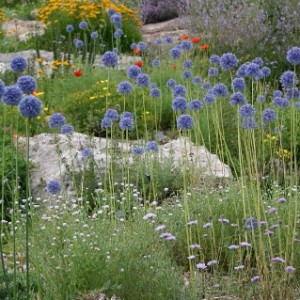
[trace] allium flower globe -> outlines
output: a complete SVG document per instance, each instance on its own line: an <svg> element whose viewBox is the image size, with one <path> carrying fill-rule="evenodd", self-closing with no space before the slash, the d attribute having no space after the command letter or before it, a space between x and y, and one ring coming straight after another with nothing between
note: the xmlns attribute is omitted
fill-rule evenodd
<svg viewBox="0 0 300 300"><path fill-rule="evenodd" d="M110 17L114 14L116 13L114 9L113 8L109 8L107 11L107 15Z"/></svg>
<svg viewBox="0 0 300 300"><path fill-rule="evenodd" d="M132 84L128 81L123 81L119 83L118 88L118 93L123 95L127 95L131 94L133 89Z"/></svg>
<svg viewBox="0 0 300 300"><path fill-rule="evenodd" d="M61 191L61 185L59 181L55 179L53 179L47 182L47 186L46 188L47 192L51 194L52 195L56 195L60 193Z"/></svg>
<svg viewBox="0 0 300 300"><path fill-rule="evenodd" d="M230 100L230 104L233 105L241 105L245 104L246 100L246 99L243 93L239 92L235 92L235 93L231 95Z"/></svg>
<svg viewBox="0 0 300 300"><path fill-rule="evenodd" d="M142 73L138 75L136 79L136 84L141 87L145 87L149 86L150 82L150 79L148 75L146 74L145 74Z"/></svg>
<svg viewBox="0 0 300 300"><path fill-rule="evenodd" d="M79 49L83 48L84 46L84 42L81 40L77 39L75 42L75 47Z"/></svg>
<svg viewBox="0 0 300 300"><path fill-rule="evenodd" d="M196 76L194 77L193 78L192 83L195 85L197 85L203 82L202 81L202 80L200 76Z"/></svg>
<svg viewBox="0 0 300 300"><path fill-rule="evenodd" d="M289 88L286 92L286 96L288 100L295 99L299 99L300 97L300 92L298 88Z"/></svg>
<svg viewBox="0 0 300 300"><path fill-rule="evenodd" d="M101 60L104 65L104 66L113 68L117 65L118 61L118 56L112 51L107 51L102 55Z"/></svg>
<svg viewBox="0 0 300 300"><path fill-rule="evenodd" d="M185 68L189 68L188 69L192 68L193 64L191 60L185 60L183 64L184 69Z"/></svg>
<svg viewBox="0 0 300 300"><path fill-rule="evenodd" d="M189 79L193 76L192 75L191 71L187 71L187 70L183 72L182 77L184 79Z"/></svg>
<svg viewBox="0 0 300 300"><path fill-rule="evenodd" d="M120 27L122 22L122 18L121 14L117 13L114 13L114 14L110 16L110 20L112 24L113 24L118 28Z"/></svg>
<svg viewBox="0 0 300 300"><path fill-rule="evenodd" d="M113 109L107 109L105 113L104 118L105 118L109 119L113 121L118 120L119 116L117 110Z"/></svg>
<svg viewBox="0 0 300 300"><path fill-rule="evenodd" d="M291 88L298 84L298 80L297 75L292 71L285 71L280 77L280 82L284 88Z"/></svg>
<svg viewBox="0 0 300 300"><path fill-rule="evenodd" d="M120 39L121 38L123 34L123 30L119 28L120 29L117 29L114 33L115 40L116 39Z"/></svg>
<svg viewBox="0 0 300 300"><path fill-rule="evenodd" d="M27 66L27 60L20 56L17 56L13 58L10 64L11 69L16 73L20 73L26 70Z"/></svg>
<svg viewBox="0 0 300 300"><path fill-rule="evenodd" d="M2 97L2 101L7 105L13 106L17 106L20 102L22 98L23 93L21 89L17 86L6 86L8 87L4 87L4 91Z"/></svg>
<svg viewBox="0 0 300 300"><path fill-rule="evenodd" d="M142 52L145 52L147 48L147 44L144 42L142 41L137 44L137 48Z"/></svg>
<svg viewBox="0 0 300 300"><path fill-rule="evenodd" d="M150 91L150 97L155 98L159 98L161 94L160 89L156 88L152 88Z"/></svg>
<svg viewBox="0 0 300 300"><path fill-rule="evenodd" d="M150 141L148 142L147 142L145 147L146 151L151 152L157 152L158 150L158 145L156 141Z"/></svg>
<svg viewBox="0 0 300 300"><path fill-rule="evenodd" d="M22 93L28 94L28 95L33 93L36 88L36 80L32 77L28 75L25 75L18 78L17 83L18 87L24 92Z"/></svg>
<svg viewBox="0 0 300 300"><path fill-rule="evenodd" d="M79 28L82 30L86 30L88 27L88 23L85 21L81 21L79 24Z"/></svg>
<svg viewBox="0 0 300 300"><path fill-rule="evenodd" d="M256 112L254 106L250 104L244 104L244 105L240 107L239 112L240 116L243 117L252 117L254 116Z"/></svg>
<svg viewBox="0 0 300 300"><path fill-rule="evenodd" d="M232 84L233 89L235 92L240 91L244 91L244 90L246 87L246 83L244 79L245 78L243 78L238 77L233 79Z"/></svg>
<svg viewBox="0 0 300 300"><path fill-rule="evenodd" d="M99 35L98 36L98 32L94 31L96 32L92 32L90 36L91 36L91 39L97 39Z"/></svg>
<svg viewBox="0 0 300 300"><path fill-rule="evenodd" d="M170 50L170 55L172 59L176 59L181 57L181 53L182 53L180 49L175 47Z"/></svg>
<svg viewBox="0 0 300 300"><path fill-rule="evenodd" d="M172 44L173 42L173 38L171 36L167 36L165 39L166 44Z"/></svg>
<svg viewBox="0 0 300 300"><path fill-rule="evenodd" d="M212 89L212 92L215 96L220 97L226 97L228 94L228 89L226 85L222 83L217 83L219 84L214 85Z"/></svg>
<svg viewBox="0 0 300 300"><path fill-rule="evenodd" d="M141 72L141 68L140 68L137 66L133 65L129 67L128 66L127 73L128 78L134 79L138 78L137 77Z"/></svg>
<svg viewBox="0 0 300 300"><path fill-rule="evenodd" d="M69 25L66 26L66 31L70 33L73 31L74 31L74 26L69 24Z"/></svg>
<svg viewBox="0 0 300 300"><path fill-rule="evenodd" d="M216 102L216 98L214 94L213 93L209 91L204 97L203 100L205 104L212 104Z"/></svg>
<svg viewBox="0 0 300 300"><path fill-rule="evenodd" d="M280 97L276 97L272 100L272 104L277 107L280 108L285 108L289 106L289 100L286 98Z"/></svg>
<svg viewBox="0 0 300 300"><path fill-rule="evenodd" d="M74 129L72 125L66 124L62 126L61 129L61 133L67 135L72 135L74 133Z"/></svg>
<svg viewBox="0 0 300 300"><path fill-rule="evenodd" d="M183 40L181 44L181 48L182 50L187 51L191 50L193 46L192 42L191 42L188 40Z"/></svg>
<svg viewBox="0 0 300 300"><path fill-rule="evenodd" d="M254 117L243 117L242 120L242 128L245 129L255 129L257 126L256 121Z"/></svg>
<svg viewBox="0 0 300 300"><path fill-rule="evenodd" d="M262 67L264 63L263 59L261 57L257 57L253 59L252 62L253 63L254 63L260 67Z"/></svg>
<svg viewBox="0 0 300 300"><path fill-rule="evenodd" d="M231 70L237 67L238 65L238 61L235 55L231 53L224 53L220 58L220 65L223 70L228 71L226 70Z"/></svg>
<svg viewBox="0 0 300 300"><path fill-rule="evenodd" d="M188 106L186 99L182 97L179 97L175 98L172 102L172 109L176 111L183 111L187 110Z"/></svg>
<svg viewBox="0 0 300 300"><path fill-rule="evenodd" d="M189 108L192 110L201 110L203 106L202 105L201 101L198 99L193 99L189 104Z"/></svg>
<svg viewBox="0 0 300 300"><path fill-rule="evenodd" d="M145 151L143 147L133 147L131 151L133 155L138 156L139 156L143 155Z"/></svg>
<svg viewBox="0 0 300 300"><path fill-rule="evenodd" d="M266 67L264 67L260 70L261 72L262 79L263 78L270 76L271 72L270 68Z"/></svg>
<svg viewBox="0 0 300 300"><path fill-rule="evenodd" d="M184 114L183 114L179 116L177 120L177 125L178 129L183 130L188 130L193 128L194 122L193 124L193 119L190 115Z"/></svg>
<svg viewBox="0 0 300 300"><path fill-rule="evenodd" d="M65 123L65 117L60 113L55 113L51 115L48 121L48 124L50 128L60 127L64 125Z"/></svg>
<svg viewBox="0 0 300 300"><path fill-rule="evenodd" d="M295 65L296 65L300 64L300 48L298 47L293 47L287 51L287 61L292 64Z"/></svg>
<svg viewBox="0 0 300 300"><path fill-rule="evenodd" d="M217 77L219 74L219 70L217 69L218 68L212 67L208 69L208 77Z"/></svg>
<svg viewBox="0 0 300 300"><path fill-rule="evenodd" d="M111 128L113 125L113 121L111 119L107 118L104 117L100 122L100 127L103 128Z"/></svg>
<svg viewBox="0 0 300 300"><path fill-rule="evenodd" d="M247 77L254 78L260 78L262 74L261 73L260 67L256 64L254 63L250 63L249 65L248 63L246 70L245 69L245 74Z"/></svg>
<svg viewBox="0 0 300 300"><path fill-rule="evenodd" d="M262 115L262 119L264 123L268 123L276 120L276 112L271 108L265 108L267 109L263 110Z"/></svg>
<svg viewBox="0 0 300 300"><path fill-rule="evenodd" d="M84 148L81 152L81 158L85 159L89 158L93 158L94 154L93 156L93 150L89 148Z"/></svg>
<svg viewBox="0 0 300 300"><path fill-rule="evenodd" d="M128 117L123 117L120 119L119 126L122 130L130 130L134 129L134 120L132 118Z"/></svg>
<svg viewBox="0 0 300 300"><path fill-rule="evenodd" d="M160 65L160 61L158 59L154 59L152 62L152 66L154 66L155 67Z"/></svg>
<svg viewBox="0 0 300 300"><path fill-rule="evenodd" d="M19 104L19 108L20 114L24 117L30 118L34 118L40 115L42 107L42 105L41 101L37 98L33 96L26 96L21 100Z"/></svg>
<svg viewBox="0 0 300 300"><path fill-rule="evenodd" d="M173 79L169 79L166 84L166 87L170 88L174 88L176 85L176 81Z"/></svg>
<svg viewBox="0 0 300 300"><path fill-rule="evenodd" d="M172 93L174 97L180 96L184 97L186 94L186 90L185 86L179 84L177 85L173 88Z"/></svg>
<svg viewBox="0 0 300 300"><path fill-rule="evenodd" d="M211 55L210 59L209 57L209 62L212 64L220 64L220 56L213 54L215 55Z"/></svg>

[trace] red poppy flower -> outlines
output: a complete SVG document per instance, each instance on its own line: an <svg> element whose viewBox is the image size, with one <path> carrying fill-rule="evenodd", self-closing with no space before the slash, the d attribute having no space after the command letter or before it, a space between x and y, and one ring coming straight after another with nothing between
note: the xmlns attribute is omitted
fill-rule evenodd
<svg viewBox="0 0 300 300"><path fill-rule="evenodd" d="M176 70L177 67L176 64L172 64L174 65L171 65L171 69Z"/></svg>
<svg viewBox="0 0 300 300"><path fill-rule="evenodd" d="M189 35L187 34L183 34L181 38L183 39L181 40L185 40L189 39Z"/></svg>
<svg viewBox="0 0 300 300"><path fill-rule="evenodd" d="M40 93L40 90L36 89L32 92L31 96L32 95L34 96Z"/></svg>
<svg viewBox="0 0 300 300"><path fill-rule="evenodd" d="M83 76L82 75L82 71L80 70L75 71L73 72L74 76L79 77Z"/></svg>
<svg viewBox="0 0 300 300"><path fill-rule="evenodd" d="M137 47L136 49L133 49L133 54L135 55L139 55L141 53L141 49L140 51Z"/></svg>
<svg viewBox="0 0 300 300"><path fill-rule="evenodd" d="M200 46L200 49L202 50L206 50L210 47L209 46L208 44L204 44Z"/></svg>
<svg viewBox="0 0 300 300"><path fill-rule="evenodd" d="M141 68L142 68L143 64L143 62L142 61L138 61L134 64L137 66Z"/></svg>
<svg viewBox="0 0 300 300"><path fill-rule="evenodd" d="M199 43L200 42L200 38L199 37L195 37L191 39L191 42L195 44Z"/></svg>

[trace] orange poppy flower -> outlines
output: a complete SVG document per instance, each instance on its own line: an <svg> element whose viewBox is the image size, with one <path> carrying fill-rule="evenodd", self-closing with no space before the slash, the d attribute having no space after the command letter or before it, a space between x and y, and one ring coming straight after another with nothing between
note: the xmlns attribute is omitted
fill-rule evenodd
<svg viewBox="0 0 300 300"><path fill-rule="evenodd" d="M204 44L200 46L200 49L202 50L206 50L210 47L209 46L208 44Z"/></svg>
<svg viewBox="0 0 300 300"><path fill-rule="evenodd" d="M189 39L189 35L187 34L183 34L181 38L183 39L181 40L185 40Z"/></svg>
<svg viewBox="0 0 300 300"><path fill-rule="evenodd" d="M135 63L135 65L141 68L142 68L143 64L143 62L141 61L139 61Z"/></svg>
<svg viewBox="0 0 300 300"><path fill-rule="evenodd" d="M140 51L137 47L136 49L133 49L133 54L135 55L139 55L141 53L141 49Z"/></svg>
<svg viewBox="0 0 300 300"><path fill-rule="evenodd" d="M74 71L73 73L75 77L81 77L82 75L82 71L80 70L76 70L78 71Z"/></svg>
<svg viewBox="0 0 300 300"><path fill-rule="evenodd" d="M191 42L195 44L199 43L200 42L200 38L199 37L195 37L191 39Z"/></svg>
<svg viewBox="0 0 300 300"><path fill-rule="evenodd" d="M177 67L176 64L172 64L174 65L171 65L171 69L176 70Z"/></svg>

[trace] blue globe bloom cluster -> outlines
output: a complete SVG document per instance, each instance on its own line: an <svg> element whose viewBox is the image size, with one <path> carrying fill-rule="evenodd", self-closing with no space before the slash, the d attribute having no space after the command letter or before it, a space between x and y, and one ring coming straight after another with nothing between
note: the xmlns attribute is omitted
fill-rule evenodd
<svg viewBox="0 0 300 300"><path fill-rule="evenodd" d="M220 58L220 63L219 63L222 69L226 71L229 70L231 70L237 67L238 65L238 60L236 56L234 54L230 53L224 53Z"/></svg>
<svg viewBox="0 0 300 300"><path fill-rule="evenodd" d="M19 109L20 113L23 117L30 118L34 118L40 115L42 107L42 105L41 101L37 98L29 95L21 99L21 100L19 104Z"/></svg>
<svg viewBox="0 0 300 300"><path fill-rule="evenodd" d="M0 100L4 92L5 86L4 82L0 79Z"/></svg>
<svg viewBox="0 0 300 300"><path fill-rule="evenodd" d="M295 65L296 65L300 64L300 48L298 47L293 47L287 51L287 61L292 64Z"/></svg>
<svg viewBox="0 0 300 300"><path fill-rule="evenodd" d="M68 124L66 124L62 126L61 129L61 133L67 135L72 135L74 133L74 129L72 125Z"/></svg>
<svg viewBox="0 0 300 300"><path fill-rule="evenodd" d="M137 77L141 72L141 68L137 67L139 66L133 65L129 67L128 66L127 73L128 78L134 79L138 78Z"/></svg>
<svg viewBox="0 0 300 300"><path fill-rule="evenodd" d="M246 83L244 79L245 78L241 78L237 77L232 80L232 85L233 89L235 92L239 91L243 92L246 87Z"/></svg>
<svg viewBox="0 0 300 300"><path fill-rule="evenodd" d="M74 26L69 24L69 25L66 26L66 30L68 33L72 33L70 32L74 31Z"/></svg>
<svg viewBox="0 0 300 300"><path fill-rule="evenodd" d="M27 62L24 58L20 56L17 56L13 58L10 64L11 69L16 73L21 73L25 71L27 67Z"/></svg>
<svg viewBox="0 0 300 300"><path fill-rule="evenodd" d="M21 89L17 86L6 86L8 87L4 87L3 95L2 96L2 100L6 105L15 106L19 105L20 102L22 98L23 93Z"/></svg>
<svg viewBox="0 0 300 300"><path fill-rule="evenodd" d="M132 149L131 151L133 155L137 156L141 156L143 155L145 151L143 147L140 147L139 146L132 148Z"/></svg>
<svg viewBox="0 0 300 300"><path fill-rule="evenodd" d="M276 97L272 100L272 104L276 107L281 108L285 108L289 106L289 100L286 98L280 97Z"/></svg>
<svg viewBox="0 0 300 300"><path fill-rule="evenodd" d="M21 89L23 93L28 94L28 95L33 93L36 88L36 80L32 77L28 75L24 75L24 76L19 77L17 81L17 86Z"/></svg>
<svg viewBox="0 0 300 300"><path fill-rule="evenodd" d="M148 141L145 146L146 151L151 152L158 152L158 145L156 141Z"/></svg>
<svg viewBox="0 0 300 300"><path fill-rule="evenodd" d="M292 71L285 71L280 77L280 82L283 88L291 88L296 86L298 82L298 79L296 74Z"/></svg>
<svg viewBox="0 0 300 300"><path fill-rule="evenodd" d="M51 115L48 121L48 124L50 128L62 127L65 123L65 117L60 113L55 113Z"/></svg>
<svg viewBox="0 0 300 300"><path fill-rule="evenodd" d="M118 61L118 56L112 51L107 51L102 55L101 60L104 65L104 66L113 68L117 65Z"/></svg>
<svg viewBox="0 0 300 300"><path fill-rule="evenodd" d="M133 89L132 84L128 81L123 81L119 83L117 90L119 94L124 95L129 95L131 94Z"/></svg>
<svg viewBox="0 0 300 300"><path fill-rule="evenodd" d="M220 97L226 97L228 94L228 89L226 85L222 83L217 83L219 84L214 85L212 89L212 92L215 96Z"/></svg>
<svg viewBox="0 0 300 300"><path fill-rule="evenodd" d="M124 34L122 29L118 28L114 33L115 40L116 39L120 39L123 35Z"/></svg>
<svg viewBox="0 0 300 300"><path fill-rule="evenodd" d="M194 85L198 85L203 82L202 81L202 80L200 76L194 76L192 82Z"/></svg>
<svg viewBox="0 0 300 300"><path fill-rule="evenodd" d="M94 31L95 32L92 32L90 36L91 36L91 39L95 39L94 40L98 38L99 34L98 36L98 32Z"/></svg>
<svg viewBox="0 0 300 300"><path fill-rule="evenodd" d="M218 69L214 67L210 67L208 70L208 77L217 77L219 75L219 71Z"/></svg>
<svg viewBox="0 0 300 300"><path fill-rule="evenodd" d="M143 41L140 41L137 45L137 50L138 48L141 52L145 52L147 48L147 44Z"/></svg>
<svg viewBox="0 0 300 300"><path fill-rule="evenodd" d="M85 21L81 21L79 24L79 28L82 30L86 30L88 27L88 23Z"/></svg>
<svg viewBox="0 0 300 300"><path fill-rule="evenodd" d="M178 84L177 86L176 84L172 90L173 96L175 97L180 96L185 97L186 95L186 90L185 86Z"/></svg>
<svg viewBox="0 0 300 300"><path fill-rule="evenodd" d="M172 102L172 109L176 111L183 111L187 110L188 106L186 99L183 97L179 97L175 98Z"/></svg>
<svg viewBox="0 0 300 300"><path fill-rule="evenodd" d="M111 15L110 18L111 23L118 29L121 28L122 24L122 18L121 14L117 13L115 13Z"/></svg>
<svg viewBox="0 0 300 300"><path fill-rule="evenodd" d="M172 59L176 59L181 57L182 52L181 51L178 47L175 47L170 50L170 55Z"/></svg>
<svg viewBox="0 0 300 300"><path fill-rule="evenodd" d="M220 56L214 54L210 56L212 57L209 58L209 62L212 64L218 64L219 66L220 62Z"/></svg>
<svg viewBox="0 0 300 300"><path fill-rule="evenodd" d="M246 101L244 94L240 92L236 92L232 94L230 98L230 104L233 105L244 105Z"/></svg>
<svg viewBox="0 0 300 300"><path fill-rule="evenodd" d="M182 50L184 51L188 51L192 49L193 45L191 41L187 40L183 40L181 43L181 45L180 45Z"/></svg>
<svg viewBox="0 0 300 300"><path fill-rule="evenodd" d="M152 88L150 91L150 97L155 98L159 98L161 94L161 92L159 88Z"/></svg>
<svg viewBox="0 0 300 300"><path fill-rule="evenodd" d="M203 100L205 104L212 104L216 102L216 98L214 94L210 91L209 90L205 96L204 96Z"/></svg>
<svg viewBox="0 0 300 300"><path fill-rule="evenodd" d="M160 61L158 59L154 59L152 62L152 66L154 66L155 67L160 65Z"/></svg>
<svg viewBox="0 0 300 300"><path fill-rule="evenodd" d="M183 114L179 116L177 120L177 126L179 130L189 130L193 128L194 124L193 119L190 115L187 114Z"/></svg>
<svg viewBox="0 0 300 300"><path fill-rule="evenodd" d="M184 69L185 68L189 68L188 69L192 68L193 64L191 60L185 60L183 64Z"/></svg>
<svg viewBox="0 0 300 300"><path fill-rule="evenodd" d="M134 128L134 119L132 113L128 112L124 112L121 116L119 124L119 127L123 130L133 130Z"/></svg>
<svg viewBox="0 0 300 300"><path fill-rule="evenodd" d="M84 159L92 159L94 157L93 150L90 148L84 148L83 150L82 148L81 154L81 158Z"/></svg>
<svg viewBox="0 0 300 300"><path fill-rule="evenodd" d="M169 79L166 83L166 87L171 88L173 89L176 85L176 81L173 79Z"/></svg>
<svg viewBox="0 0 300 300"><path fill-rule="evenodd" d="M52 195L56 195L60 193L62 188L61 189L61 185L59 181L55 179L53 179L47 182L47 186L46 188L47 192L51 194Z"/></svg>
<svg viewBox="0 0 300 300"><path fill-rule="evenodd" d="M191 71L187 70L185 70L182 74L182 78L186 80L186 79L190 79L192 76L192 75Z"/></svg>
<svg viewBox="0 0 300 300"><path fill-rule="evenodd" d="M148 75L143 73L140 73L136 78L136 84L141 87L148 87L150 83L150 79Z"/></svg>
<svg viewBox="0 0 300 300"><path fill-rule="evenodd" d="M203 106L200 100L198 99L193 99L189 104L189 108L192 110L201 110Z"/></svg>
<svg viewBox="0 0 300 300"><path fill-rule="evenodd" d="M262 120L264 124L271 122L276 120L276 112L271 108L266 108L262 113Z"/></svg>

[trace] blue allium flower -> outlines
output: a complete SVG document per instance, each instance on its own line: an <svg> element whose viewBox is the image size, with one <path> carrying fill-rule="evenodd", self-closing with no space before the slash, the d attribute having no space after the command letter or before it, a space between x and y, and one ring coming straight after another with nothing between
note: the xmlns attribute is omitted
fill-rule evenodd
<svg viewBox="0 0 300 300"><path fill-rule="evenodd" d="M27 62L24 58L20 56L17 56L13 58L10 64L11 69L16 73L20 73L26 70L27 66Z"/></svg>
<svg viewBox="0 0 300 300"><path fill-rule="evenodd" d="M212 54L209 60L210 63L213 64L220 64L220 56L214 54L213 56Z"/></svg>
<svg viewBox="0 0 300 300"><path fill-rule="evenodd" d="M76 38L74 38L72 42L75 47L76 45L76 43L78 39Z"/></svg>
<svg viewBox="0 0 300 300"><path fill-rule="evenodd" d="M150 86L151 89L159 87L157 85L157 84L158 83L151 83Z"/></svg>
<svg viewBox="0 0 300 300"><path fill-rule="evenodd" d="M157 46L162 44L162 39L161 38L157 38L156 40L155 38L154 44Z"/></svg>
<svg viewBox="0 0 300 300"><path fill-rule="evenodd" d="M160 61L158 59L154 59L152 62L152 66L155 66L153 67L158 66L160 65Z"/></svg>
<svg viewBox="0 0 300 300"><path fill-rule="evenodd" d="M236 92L237 91L241 91L241 92L245 90L246 84L244 78L237 77L239 78L234 78L232 82L232 86L234 91Z"/></svg>
<svg viewBox="0 0 300 300"><path fill-rule="evenodd" d="M121 114L121 118L130 118L134 119L133 114L130 112L126 111Z"/></svg>
<svg viewBox="0 0 300 300"><path fill-rule="evenodd" d="M192 81L193 84L196 85L200 84L202 82L202 78L201 80L200 76L194 76L193 80Z"/></svg>
<svg viewBox="0 0 300 300"><path fill-rule="evenodd" d="M219 84L214 85L212 89L213 94L218 97L224 97L228 95L228 89L226 85L222 83L217 83Z"/></svg>
<svg viewBox="0 0 300 300"><path fill-rule="evenodd" d="M169 79L166 84L166 87L170 88L174 88L176 85L176 81L173 79Z"/></svg>
<svg viewBox="0 0 300 300"><path fill-rule="evenodd" d="M231 95L230 100L230 104L235 105L244 105L246 101L244 94L240 92L235 92L235 93Z"/></svg>
<svg viewBox="0 0 300 300"><path fill-rule="evenodd" d="M203 82L202 84L202 88L206 90L210 89L211 88L211 84L208 82Z"/></svg>
<svg viewBox="0 0 300 300"><path fill-rule="evenodd" d="M81 21L79 24L79 28L82 30L86 30L88 27L88 23L85 21Z"/></svg>
<svg viewBox="0 0 300 300"><path fill-rule="evenodd" d="M242 120L242 128L245 129L255 129L257 127L256 122L254 117L243 117Z"/></svg>
<svg viewBox="0 0 300 300"><path fill-rule="evenodd" d="M60 113L55 113L51 115L48 121L48 124L50 128L60 127L64 125L65 123L65 117Z"/></svg>
<svg viewBox="0 0 300 300"><path fill-rule="evenodd" d="M137 45L137 47L141 52L145 52L147 48L147 45L144 41L140 41Z"/></svg>
<svg viewBox="0 0 300 300"><path fill-rule="evenodd" d="M283 94L281 90L276 90L273 92L273 96L274 98L278 97L282 97Z"/></svg>
<svg viewBox="0 0 300 300"><path fill-rule="evenodd" d="M132 50L137 49L137 43L133 42L134 43L131 43L130 47Z"/></svg>
<svg viewBox="0 0 300 300"><path fill-rule="evenodd" d="M37 98L33 96L26 96L20 101L19 105L19 109L20 113L23 117L32 118L36 117L41 114L42 105L41 101Z"/></svg>
<svg viewBox="0 0 300 300"><path fill-rule="evenodd" d="M287 98L277 97L276 97L272 100L272 104L277 107L280 108L285 108L289 106L289 102Z"/></svg>
<svg viewBox="0 0 300 300"><path fill-rule="evenodd" d="M113 121L118 120L119 116L117 111L114 109L107 109L107 110L104 115L104 119L105 118L109 119Z"/></svg>
<svg viewBox="0 0 300 300"><path fill-rule="evenodd" d="M148 75L146 74L141 73L140 75L139 73L136 79L136 84L141 87L145 87L149 86L150 82L150 79Z"/></svg>
<svg viewBox="0 0 300 300"><path fill-rule="evenodd" d="M266 67L263 67L261 70L261 76L264 78L270 76L271 72L270 68Z"/></svg>
<svg viewBox="0 0 300 300"><path fill-rule="evenodd" d="M102 56L101 60L103 64L107 67L111 67L114 68L118 62L118 57L114 52L110 51L106 51Z"/></svg>
<svg viewBox="0 0 300 300"><path fill-rule="evenodd" d="M172 91L174 97L180 96L185 97L186 93L186 90L184 86L179 84L175 86Z"/></svg>
<svg viewBox="0 0 300 300"><path fill-rule="evenodd" d="M36 80L32 77L28 75L24 75L24 76L19 77L17 81L17 86L21 89L23 93L28 94L32 94L36 88Z"/></svg>
<svg viewBox="0 0 300 300"><path fill-rule="evenodd" d="M119 28L114 32L114 38L116 39L120 39L121 38L123 34L123 30Z"/></svg>
<svg viewBox="0 0 300 300"><path fill-rule="evenodd" d="M111 128L113 125L113 121L110 119L105 117L101 120L100 125L100 127L103 128Z"/></svg>
<svg viewBox="0 0 300 300"><path fill-rule="evenodd" d="M183 67L186 68L192 68L193 64L191 60L185 60L183 64Z"/></svg>
<svg viewBox="0 0 300 300"><path fill-rule="evenodd" d="M276 120L276 113L272 108L269 108L265 109L262 113L262 119L264 123L266 123L271 122Z"/></svg>
<svg viewBox="0 0 300 300"><path fill-rule="evenodd" d="M84 148L81 153L81 157L84 159L91 158L93 158L94 154L93 156L93 150L89 148Z"/></svg>
<svg viewBox="0 0 300 300"><path fill-rule="evenodd" d="M180 49L175 47L170 50L170 54L171 58L175 59L180 58L182 53Z"/></svg>
<svg viewBox="0 0 300 300"><path fill-rule="evenodd" d="M219 71L218 69L214 67L210 67L208 70L208 77L217 77L219 75Z"/></svg>
<svg viewBox="0 0 300 300"><path fill-rule="evenodd" d="M248 64L246 69L245 72L246 76L252 78L260 78L262 74L261 75L261 71L258 65L254 63L249 63L251 64Z"/></svg>
<svg viewBox="0 0 300 300"><path fill-rule="evenodd" d="M59 181L55 179L53 179L47 182L47 186L46 188L47 192L53 195L56 195L60 193L61 191L61 185Z"/></svg>
<svg viewBox="0 0 300 300"><path fill-rule="evenodd" d="M262 67L264 63L263 59L259 57L257 57L253 59L252 62L253 63L257 64L259 67Z"/></svg>
<svg viewBox="0 0 300 300"><path fill-rule="evenodd" d="M157 152L158 150L158 145L156 141L150 141L148 142L147 142L145 147L146 151L151 152L149 151L153 152Z"/></svg>
<svg viewBox="0 0 300 300"><path fill-rule="evenodd" d="M69 24L69 25L66 26L66 31L70 33L70 32L74 31L74 26Z"/></svg>
<svg viewBox="0 0 300 300"><path fill-rule="evenodd" d="M185 51L188 51L192 49L193 45L191 41L187 40L183 40L181 43L181 49Z"/></svg>
<svg viewBox="0 0 300 300"><path fill-rule="evenodd" d="M118 88L117 90L119 94L126 95L127 95L131 94L133 89L132 84L128 81L123 81L119 83Z"/></svg>
<svg viewBox="0 0 300 300"><path fill-rule="evenodd" d="M200 100L198 99L193 99L189 104L189 108L192 110L201 110L202 108L202 104Z"/></svg>
<svg viewBox="0 0 300 300"><path fill-rule="evenodd" d="M61 133L67 135L72 135L74 133L74 129L72 125L66 124L62 126L61 129Z"/></svg>
<svg viewBox="0 0 300 300"><path fill-rule="evenodd" d="M286 93L286 96L288 100L295 99L299 99L300 97L300 92L298 88L289 88Z"/></svg>
<svg viewBox="0 0 300 300"><path fill-rule="evenodd" d="M84 46L84 42L81 40L77 39L75 43L75 47L79 49L83 48Z"/></svg>
<svg viewBox="0 0 300 300"><path fill-rule="evenodd" d="M139 66L131 65L133 66L128 67L127 72L127 76L132 79L136 79L137 77L141 72L141 68L137 67Z"/></svg>
<svg viewBox="0 0 300 300"><path fill-rule="evenodd" d="M238 66L238 61L235 55L231 53L224 53L220 58L220 65L223 70L231 70L236 67Z"/></svg>
<svg viewBox="0 0 300 300"><path fill-rule="evenodd" d="M258 222L256 218L254 217L250 217L252 218L246 218L245 224L245 228L248 230L254 229L255 230L259 229L258 228Z"/></svg>
<svg viewBox="0 0 300 300"><path fill-rule="evenodd" d="M287 51L287 61L292 64L295 65L300 64L300 48L298 47L293 47Z"/></svg>
<svg viewBox="0 0 300 300"><path fill-rule="evenodd" d="M192 75L191 71L186 70L186 72L185 70L182 74L182 78L185 79L189 79L193 76Z"/></svg>
<svg viewBox="0 0 300 300"><path fill-rule="evenodd" d="M150 96L154 98L159 98L161 94L160 90L157 88L152 88L150 91Z"/></svg>
<svg viewBox="0 0 300 300"><path fill-rule="evenodd" d="M246 72L247 68L250 63L248 62L243 64L242 64L237 71L237 77L246 77Z"/></svg>
<svg viewBox="0 0 300 300"><path fill-rule="evenodd" d="M97 39L99 35L98 36L98 32L94 31L95 32L92 32L90 36L91 36L91 39Z"/></svg>
<svg viewBox="0 0 300 300"><path fill-rule="evenodd" d="M297 85L298 81L297 77L295 73L291 71L285 71L281 76L280 78L280 82L284 88L291 88Z"/></svg>
<svg viewBox="0 0 300 300"><path fill-rule="evenodd" d="M261 103L265 102L266 100L266 99L265 95L258 95L257 97L257 101Z"/></svg>
<svg viewBox="0 0 300 300"><path fill-rule="evenodd" d="M3 95L5 86L4 82L0 79L0 100L2 96Z"/></svg>
<svg viewBox="0 0 300 300"><path fill-rule="evenodd" d="M216 102L216 98L214 94L210 91L208 91L208 92L205 96L203 100L205 104L212 104Z"/></svg>
<svg viewBox="0 0 300 300"><path fill-rule="evenodd" d="M114 14L110 16L110 20L112 24L113 24L117 27L120 27L122 22L122 18L121 14L118 13L114 13Z"/></svg>
<svg viewBox="0 0 300 300"><path fill-rule="evenodd" d="M2 96L2 101L6 104L12 106L16 106L20 103L23 93L21 89L17 86L8 86L4 88L4 92Z"/></svg>
<svg viewBox="0 0 300 300"><path fill-rule="evenodd" d="M165 39L165 42L168 44L172 44L173 42L173 38L171 36L167 36Z"/></svg>
<svg viewBox="0 0 300 300"><path fill-rule="evenodd" d="M115 47L114 49L113 47L113 51L116 55L117 54L119 53L119 49Z"/></svg>
<svg viewBox="0 0 300 300"><path fill-rule="evenodd" d="M122 130L130 130L134 129L134 122L133 118L127 117L123 117L120 119L119 126Z"/></svg>
<svg viewBox="0 0 300 300"><path fill-rule="evenodd" d="M110 8L107 10L107 15L110 17L114 14L116 13L114 9Z"/></svg>
<svg viewBox="0 0 300 300"><path fill-rule="evenodd" d="M183 114L179 116L177 120L177 125L178 129L183 130L188 130L193 128L194 122L193 124L193 119L190 115L184 114Z"/></svg>
<svg viewBox="0 0 300 300"><path fill-rule="evenodd" d="M131 151L133 155L138 156L139 156L143 155L145 151L143 147L136 147L132 148L132 151Z"/></svg>
<svg viewBox="0 0 300 300"><path fill-rule="evenodd" d="M244 104L244 105L240 107L239 112L240 116L243 117L252 117L254 116L256 112L254 107L252 106L254 105L248 104Z"/></svg>
<svg viewBox="0 0 300 300"><path fill-rule="evenodd" d="M188 107L188 105L186 99L183 97L179 97L175 98L172 102L172 106L173 110L178 111L183 111L187 109Z"/></svg>

